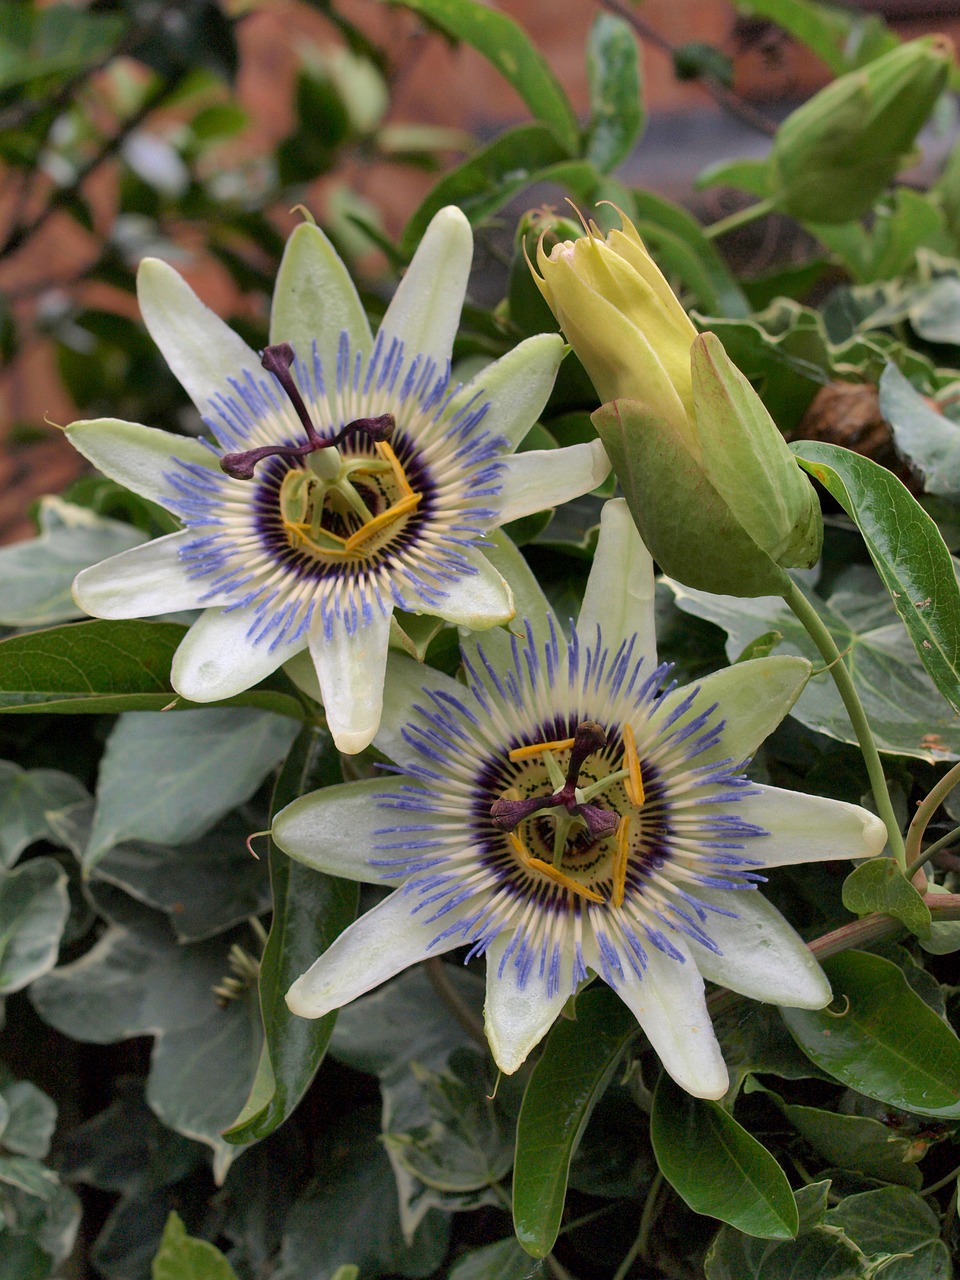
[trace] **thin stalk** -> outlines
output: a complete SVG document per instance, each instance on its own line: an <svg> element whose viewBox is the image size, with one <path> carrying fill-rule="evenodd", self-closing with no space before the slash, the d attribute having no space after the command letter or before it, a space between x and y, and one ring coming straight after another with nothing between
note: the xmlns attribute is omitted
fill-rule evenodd
<svg viewBox="0 0 960 1280"><path fill-rule="evenodd" d="M916 872L932 857L943 849L960 842L960 826L939 839L924 850L909 864L905 873L908 879L912 879Z"/></svg>
<svg viewBox="0 0 960 1280"><path fill-rule="evenodd" d="M901 870L906 870L907 862L903 839L893 808L877 748L853 680L832 636L817 612L793 580L782 596L811 637L825 661L846 709L864 759L877 811L887 830L889 846Z"/></svg>
<svg viewBox="0 0 960 1280"><path fill-rule="evenodd" d="M919 805L907 831L905 846L906 857L912 862L919 857L923 834L928 824L946 797L960 782L960 762L951 768L938 782Z"/></svg>
<svg viewBox="0 0 960 1280"><path fill-rule="evenodd" d="M647 1250L650 1234L654 1224L660 1193L664 1180L659 1170L652 1180L650 1190L645 1201L637 1236L614 1275L613 1280L625 1280L635 1260L639 1257L647 1261Z"/></svg>
<svg viewBox="0 0 960 1280"><path fill-rule="evenodd" d="M703 228L704 233L708 238L715 239L756 220L772 211L774 205L772 200L768 198L730 214Z"/></svg>

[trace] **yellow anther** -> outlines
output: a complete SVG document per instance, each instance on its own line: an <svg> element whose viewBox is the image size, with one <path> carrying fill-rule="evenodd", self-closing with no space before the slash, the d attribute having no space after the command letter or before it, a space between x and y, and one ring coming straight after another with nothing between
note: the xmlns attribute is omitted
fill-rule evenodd
<svg viewBox="0 0 960 1280"><path fill-rule="evenodd" d="M623 766L628 772L628 776L624 781L624 788L631 803L638 808L644 804L645 794L634 732L629 724L625 723L622 729L622 737L624 748Z"/></svg>
<svg viewBox="0 0 960 1280"><path fill-rule="evenodd" d="M532 758L548 751L558 751L571 749L574 744L575 738L569 738L561 741L553 741L540 744L533 744L517 748L508 753L508 759L512 762L517 762Z"/></svg>
<svg viewBox="0 0 960 1280"><path fill-rule="evenodd" d="M412 492L378 515L366 522L347 539L345 549L347 553L352 553L391 524L417 507L421 495Z"/></svg>
<svg viewBox="0 0 960 1280"><path fill-rule="evenodd" d="M523 864L526 865L530 863L531 856L522 839L514 829L507 834L508 842Z"/></svg>
<svg viewBox="0 0 960 1280"><path fill-rule="evenodd" d="M613 887L611 901L613 906L618 907L622 906L625 898L625 887L629 853L630 821L629 817L625 815L620 819L616 832L617 848L613 864Z"/></svg>
<svg viewBox="0 0 960 1280"><path fill-rule="evenodd" d="M402 465L390 445L384 441L377 441L376 448L381 457L390 464L399 487L406 497L419 497L410 485Z"/></svg>
<svg viewBox="0 0 960 1280"><path fill-rule="evenodd" d="M605 900L599 893L586 887L545 861L535 857L528 857L527 865L532 869L536 870L574 894L581 896L591 901L602 904Z"/></svg>

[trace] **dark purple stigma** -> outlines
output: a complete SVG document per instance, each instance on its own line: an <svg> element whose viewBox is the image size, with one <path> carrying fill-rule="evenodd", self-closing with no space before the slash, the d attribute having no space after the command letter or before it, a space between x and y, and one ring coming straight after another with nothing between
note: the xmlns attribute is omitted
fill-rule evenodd
<svg viewBox="0 0 960 1280"><path fill-rule="evenodd" d="M317 433L291 372L295 357L293 349L287 342L264 348L261 357L262 367L275 376L290 400L306 432L307 441L299 445L269 445L242 452L226 454L220 460L220 469L235 479L252 480L257 462L269 456L292 458L304 457L315 451L337 446L349 436L355 434L365 435L372 442L389 440L397 424L392 413L350 421L339 433L325 437Z"/></svg>
<svg viewBox="0 0 960 1280"><path fill-rule="evenodd" d="M546 808L564 807L571 816L580 816L585 821L592 841L612 834L620 821L616 813L593 804L578 804L575 794L580 771L587 758L604 747L607 741L606 731L596 721L584 721L579 723L576 729L564 785L551 795L523 800L498 799L491 807L491 816L495 825L505 832L511 831L533 813Z"/></svg>

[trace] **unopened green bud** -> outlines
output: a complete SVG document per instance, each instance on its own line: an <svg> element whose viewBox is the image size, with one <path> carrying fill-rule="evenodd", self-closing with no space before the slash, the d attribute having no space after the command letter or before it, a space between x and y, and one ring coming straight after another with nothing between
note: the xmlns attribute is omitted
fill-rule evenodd
<svg viewBox="0 0 960 1280"><path fill-rule="evenodd" d="M861 68L838 78L788 117L775 135L770 158L771 198L776 208L804 222L837 223L858 219L871 208L893 180L946 85L954 51L951 40L935 34L905 43Z"/></svg>

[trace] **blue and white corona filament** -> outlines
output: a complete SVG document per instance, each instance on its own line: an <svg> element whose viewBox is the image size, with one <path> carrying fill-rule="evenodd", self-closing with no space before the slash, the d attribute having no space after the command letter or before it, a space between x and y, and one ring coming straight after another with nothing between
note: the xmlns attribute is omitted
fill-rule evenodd
<svg viewBox="0 0 960 1280"><path fill-rule="evenodd" d="M599 443L513 456L546 403L564 347L558 335L542 335L523 343L463 388L451 380L450 358L472 257L470 225L458 210L448 207L432 221L374 339L348 271L318 228L307 223L293 232L281 265L271 316L270 344L260 357L200 302L174 269L154 259L141 264L137 290L146 325L199 410L213 439L195 441L114 419L75 423L67 431L74 445L110 477L167 508L185 528L83 571L75 583L76 600L94 617L137 617L197 608L204 610L176 652L171 679L179 694L199 703L234 696L285 664L293 677L321 696L339 748L358 752L371 741L378 725L393 610L427 613L476 630L504 623L515 614L510 588L480 550L488 533L501 523L586 492L601 481L610 467Z"/></svg>
<svg viewBox="0 0 960 1280"><path fill-rule="evenodd" d="M378 742L403 777L348 784L298 799L275 819L274 837L290 854L322 870L397 888L349 928L292 988L287 1000L297 1014L320 1017L411 964L459 946L487 959L487 1036L500 1069L515 1071L583 981L595 973L628 1003L672 1076L698 1096L722 1097L728 1078L705 1006L704 977L761 1000L817 1008L831 999L827 980L798 936L756 890L765 868L782 863L875 855L884 844L884 828L875 816L856 806L752 784L744 775L745 760L792 706L810 672L803 658L774 657L736 665L682 691L655 657L652 565L621 500L606 505L596 559L578 623L567 642L515 553L500 560L532 613L521 626L464 642L465 685L397 660Z"/></svg>

